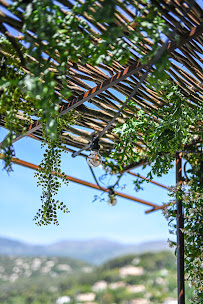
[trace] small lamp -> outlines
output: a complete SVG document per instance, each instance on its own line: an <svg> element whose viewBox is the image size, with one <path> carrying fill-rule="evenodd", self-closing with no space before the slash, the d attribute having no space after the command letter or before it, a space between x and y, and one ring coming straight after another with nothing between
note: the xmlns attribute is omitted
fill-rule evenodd
<svg viewBox="0 0 203 304"><path fill-rule="evenodd" d="M107 188L109 189L109 197L108 204L112 206L115 206L117 204L117 200L115 196L115 193L112 187Z"/></svg>
<svg viewBox="0 0 203 304"><path fill-rule="evenodd" d="M87 163L88 161L89 166L93 167L97 167L102 163L102 159L100 153L99 155L100 144L99 146L99 141L98 139L94 139L92 142L92 144L90 146L90 150L91 150L90 154L87 158Z"/></svg>

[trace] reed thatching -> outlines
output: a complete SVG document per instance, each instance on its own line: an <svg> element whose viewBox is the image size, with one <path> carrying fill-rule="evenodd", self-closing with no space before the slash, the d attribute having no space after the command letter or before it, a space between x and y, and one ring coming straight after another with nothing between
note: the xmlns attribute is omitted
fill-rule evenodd
<svg viewBox="0 0 203 304"><path fill-rule="evenodd" d="M94 67L88 64L82 65L80 62L74 63L68 59L67 64L67 76L66 82L67 88L72 89L72 97L61 105L61 113L71 105L75 108L76 113L80 114L77 119L77 125L66 127L62 134L68 147L82 148L91 140L92 132L95 131L98 135L106 125L111 120L130 94L146 70L146 65L139 65L139 59L134 53L125 66L116 61L110 66L103 64ZM173 41L168 45L168 49L171 66L168 72L171 80L178 85L181 91L187 98L188 104L192 107L198 107L202 105L203 89L202 55L203 53L203 12L201 8L195 0L153 0L153 4L157 7L168 26L172 32L177 25L177 20L181 20L181 25L177 31L179 38L179 42ZM151 88L147 80L144 81L132 99L137 105L137 110L127 105L111 127L100 140L101 148L101 152L105 150L110 151L113 147L113 143L119 140L118 136L111 131L117 122L122 123L139 109L143 109L147 115L152 111L162 107L167 102L163 100L161 94ZM2 8L0 11L0 31L12 41L18 41L22 38L23 17L20 10L16 18L5 11L11 5L5 0L0 0ZM118 1L120 8L115 14L116 25L119 26L123 23L129 22L132 29L134 25L132 21L134 17L134 13L127 8L121 1ZM26 127L31 130L26 135L32 134L32 137L42 140L42 132L39 124L35 120L32 125ZM94 30L102 31L107 30L100 25L96 20L84 13L84 17L92 26L92 31L91 35L94 36ZM67 0L58 0L62 4L64 15L72 8L71 2ZM123 40L128 43L132 53L135 47L128 37L127 29L123 34ZM142 140L142 130L140 130L140 142L136 143L136 147L142 151L146 148L144 140ZM11 26L19 32L16 36L12 35L7 29L7 25ZM151 46L151 42L146 39L146 43L143 47L143 52L147 52ZM4 127L4 115L1 116L0 126ZM53 64L53 71L57 72L57 65ZM60 82L55 90L60 92ZM19 113L19 118L25 119L20 112ZM3 56L3 51L0 46L0 52ZM57 53L54 59L57 63ZM26 60L35 60L31 57ZM145 159L137 165L142 164ZM99 0L98 4L103 2Z"/></svg>

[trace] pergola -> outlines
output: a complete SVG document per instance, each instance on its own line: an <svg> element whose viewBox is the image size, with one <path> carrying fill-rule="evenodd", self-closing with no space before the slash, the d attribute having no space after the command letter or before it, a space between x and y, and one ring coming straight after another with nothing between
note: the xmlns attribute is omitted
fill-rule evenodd
<svg viewBox="0 0 203 304"><path fill-rule="evenodd" d="M155 64L167 48L171 65L167 72L171 81L176 84L187 99L187 103L191 108L201 107L203 94L203 78L202 65L203 43L203 11L196 0L153 0L152 2L157 8L172 33L176 33L179 39L175 40L174 35L168 37L166 42L160 40L160 48L154 59L146 64L141 63L135 51L136 47L129 39L127 29L123 34L122 38L128 45L132 55L126 64L122 65L115 60L111 66L102 63L95 67L88 64L83 65L80 60L76 63L67 58L67 70L66 85L72 92L72 97L60 103L59 117L74 109L79 114L75 126L66 126L61 135L64 140L68 150L72 152L73 156L80 155L86 157L81 151L88 150L93 136L98 136L101 148L101 153L112 150L115 142L119 142L119 136L112 131L117 123L123 123L132 115L136 116L137 110L142 109L147 115L169 104L163 100L161 94L151 87L148 82L147 76L153 69ZM10 3L5 0L0 0L1 7L0 14L0 31L12 42L23 40L22 30L23 26L23 16L20 10L17 17L8 13ZM177 201L177 240L178 304L185 304L184 287L184 237L180 229L183 225L183 213L181 201ZM19 110L18 117L26 127L26 132L17 136L13 142L17 141L26 136L42 142L42 127L40 119L33 120L31 125L27 124L25 118ZM122 1L118 0L118 10L115 13L115 23L119 27L127 23L131 31L136 26L133 22L135 15ZM136 174L129 170L148 164L148 160L145 155L146 146L141 129L139 135L140 141L135 144L135 148L141 152L142 156L139 162L123 167L121 173ZM100 32L108 30L108 25L105 27L84 13L84 18L92 27L91 36L96 29ZM119 193L116 194L153 207L145 213L161 209L164 207L140 199ZM181 164L181 155L177 151L176 158L176 183L182 183ZM72 2L67 0L59 0L64 17L73 7ZM96 185L72 177L66 177L70 180L104 191L109 190ZM38 169L35 165L13 158L13 162L34 169ZM142 47L144 53L148 53L153 43L145 38L145 43ZM51 66L53 70L57 74L57 53ZM0 118L0 126L4 128L5 122L3 113ZM127 104L131 100L137 104L136 110ZM60 81L56 88L55 94L60 96ZM0 47L1 56L9 56L9 54ZM188 150L192 143L182 148ZM29 55L26 60L35 61ZM102 0L97 2L102 5ZM133 6L136 1L131 1ZM162 187L167 187L158 183Z"/></svg>

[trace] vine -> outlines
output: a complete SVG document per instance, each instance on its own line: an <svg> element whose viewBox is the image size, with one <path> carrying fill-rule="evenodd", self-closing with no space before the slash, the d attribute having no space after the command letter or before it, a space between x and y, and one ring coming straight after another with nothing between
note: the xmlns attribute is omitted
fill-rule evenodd
<svg viewBox="0 0 203 304"><path fill-rule="evenodd" d="M5 54L1 56L0 75L0 115L4 116L5 126L9 131L5 139L2 143L1 147L4 157L4 169L8 172L12 172L11 158L16 155L12 144L12 140L16 138L17 134L23 133L25 129L25 125L32 122L31 116L33 112L32 111L33 100L27 96L27 94L24 89L18 86L18 82L22 77L23 73L19 65L19 62L15 59L16 53L11 44L3 35L0 39L0 45L4 47ZM9 52L9 57L7 52ZM27 99L27 102L24 100Z"/></svg>
<svg viewBox="0 0 203 304"><path fill-rule="evenodd" d="M202 201L203 203L203 158L202 154L194 154L198 151L201 152L202 148L196 145L196 151L190 153L182 156L190 163L191 167L187 172L190 176L190 180L185 180L181 189L181 199L184 209L184 229L181 229L184 234L184 239L185 271L185 278L194 289L194 295L190 302L197 304L201 303L203 299L203 271L202 267L203 259L203 228L202 224L203 208ZM169 208L163 212L169 223L171 234L176 234L176 207L172 203ZM178 195L180 191L179 187L174 187L170 195L174 198ZM170 240L171 245L176 247L176 242Z"/></svg>
<svg viewBox="0 0 203 304"><path fill-rule="evenodd" d="M67 152L64 145L62 137L62 131L65 126L74 122L76 118L76 114L72 111L67 114L62 118L57 118L57 138L54 139L47 136L44 129L44 136L45 140L42 144L42 148L46 146L44 157L39 166L39 168L35 174L38 179L37 186L42 186L42 191L41 200L42 204L35 217L34 218L35 222L38 226L52 224L59 225L57 217L57 210L60 210L67 214L69 211L65 204L54 198L58 192L61 185L61 181L66 185L68 185L69 180L67 180L65 172L62 172L61 167L61 156L62 152Z"/></svg>
<svg viewBox="0 0 203 304"><path fill-rule="evenodd" d="M105 0L100 5L97 1L91 0L86 0L83 4L81 1L77 1L70 11L66 12L52 1L46 0L34 0L28 4L23 0L17 0L11 8L11 11L15 14L19 15L19 7L23 13L23 44L27 44L26 48L21 44L16 42L12 44L13 49L17 48L15 56L19 55L21 63L25 64L26 72L19 77L18 87L22 87L27 91L27 95L34 100L34 109L38 111L38 115L46 125L46 132L49 137L55 138L57 133L57 116L61 99L70 97L71 92L67 87L68 74L67 67L67 60L74 62L80 62L84 65L87 63L93 65L97 65L101 63L112 64L115 59L122 64L126 63L130 57L139 58L145 63L156 53L158 44L162 35L167 33L168 29L165 23L162 19L156 7L148 1L144 1L136 6L136 18L130 23L125 22L118 26L116 20L117 9L121 3L116 0L109 1ZM129 45L122 35L126 30L129 39L136 44L136 48L135 52L130 51ZM149 39L155 45L146 53L144 47L145 39ZM165 63L161 62L156 65L160 66L154 71L159 73L166 65L168 61L165 55ZM98 32L93 31L87 20L91 20L94 26L102 25L102 31L100 26ZM131 5L131 1L124 0L122 5ZM56 95L56 87L59 94Z"/></svg>
<svg viewBox="0 0 203 304"><path fill-rule="evenodd" d="M58 191L61 185L60 179L62 179L63 183L67 185L68 183L65 177L65 173L61 171L61 155L62 149L59 148L60 143L56 140L49 140L48 145L44 153L44 157L39 166L39 168L35 175L38 179L37 186L42 186L42 193L41 198L42 206L38 211L34 219L37 225L41 226L42 225L47 225L53 222L53 224L59 225L57 217L57 209L61 210L65 213L69 212L68 209L64 203L59 201L54 198Z"/></svg>
<svg viewBox="0 0 203 304"><path fill-rule="evenodd" d="M147 174L147 179L152 179L154 175L161 176L167 173L172 166L172 163L174 159L174 154L178 151L183 149L183 145L190 143L190 140L202 135L202 125L201 123L203 111L201 107L196 106L192 109L187 103L187 100L175 84L168 82L161 86L162 99L168 103L156 111L152 111L148 116L142 109L137 112L136 117L132 117L126 120L124 124L118 124L114 130L115 133L119 135L119 142L114 144L114 149L111 154L110 157L116 161L116 165L114 165L114 170L116 168L122 172L122 168L134 162L138 162L143 156L146 157L151 165L151 171ZM141 139L145 144L146 148L136 147L136 144L140 142ZM195 131L192 126L196 125ZM142 130L142 135L140 134L140 130ZM130 103L135 106L134 102Z"/></svg>
<svg viewBox="0 0 203 304"><path fill-rule="evenodd" d="M62 119L58 118L60 103L71 96L71 90L66 88L69 79L67 62L96 65L103 64L112 64L115 60L125 65L130 57L145 64L156 54L163 36L168 34L168 27L151 1L145 0L137 2L135 19L128 23L126 21L118 25L115 17L119 12L118 7L125 5L131 5L131 1L106 0L99 2L93 0L77 1L70 11L64 11L52 1L46 0L35 0L27 3L23 0L17 0L11 9L14 14L22 14L23 20L23 41L17 41L4 36L0 40L1 65L0 96L0 114L5 117L5 126L9 131L1 146L4 154L4 167L9 173L12 169L11 159L15 152L11 141L19 134L23 133L28 125L33 121L31 116L36 116L41 120L44 127L44 144L48 145L36 176L38 177L38 185L42 186L42 206L37 213L34 219L37 225L54 223L58 226L57 209L69 212L66 206L54 198L61 184L59 178L66 183L65 174L61 170L61 154L64 146L60 138L65 123L74 123L74 115L66 116ZM152 179L154 175L162 176L171 168L175 152L183 149L183 145L202 135L202 108L194 105L193 109L187 105L187 99L183 96L178 87L167 82L163 84L167 77L165 71L170 64L166 52L158 62L149 80L151 86L159 89L165 103L162 108L147 115L141 110L137 112L136 117L132 117L126 120L124 124L118 124L114 131L120 138L110 156L111 162L106 155L105 167L108 173L117 173L130 163L139 161L143 157L147 157L152 166L146 179ZM185 233L186 237L186 265L190 280L195 285L196 293L193 303L198 303L202 292L201 281L201 256L198 250L198 246L202 249L201 238L202 231L200 222L202 193L202 177L200 173L202 169L202 158L192 154L186 157L192 166L191 173L191 180L184 190L183 199L186 217ZM135 187L141 188L142 181L136 180ZM152 45L146 50L145 45L146 38ZM142 139L145 143L145 148L137 146ZM135 103L131 102L130 107L136 107ZM141 139L139 130L143 131ZM98 31L93 31L93 25ZM161 83L156 79L163 79ZM134 45L129 44L130 39ZM175 216L173 211L170 216Z"/></svg>
<svg viewBox="0 0 203 304"><path fill-rule="evenodd" d="M153 179L153 175L161 176L166 173L172 168L175 154L178 151L182 151L183 156L192 167L185 173L190 175L190 180L184 181L184 186L181 190L181 198L185 211L185 225L183 231L185 235L185 261L187 278L195 289L195 293L191 303L197 304L202 302L203 286L203 273L202 269L203 255L203 231L202 220L203 210L202 206L203 196L203 166L202 143L191 145L191 141L198 142L202 135L202 120L203 110L200 106L189 107L187 100L175 85L169 83L162 86L162 98L169 104L164 106L158 111L146 116L142 110L138 111L136 116L129 119L122 125L118 124L114 131L120 136L120 142L116 144L111 156L115 161L111 161L110 165L106 164L107 171L111 169L115 172L120 170L122 173L122 168L133 162L138 162L142 157L142 153L146 156L151 165L151 169L145 180L138 179L134 182L136 190L140 190L143 182ZM170 231L172 234L176 234L176 207L172 203L168 210L165 210L166 217L169 221ZM140 139L140 129L143 133L142 138L145 142L146 150L140 153L139 148L132 148ZM189 149L192 150L190 154L184 154L184 145L188 145ZM173 200L179 193L180 189L176 187L173 190ZM177 243L171 242L175 245Z"/></svg>
<svg viewBox="0 0 203 304"><path fill-rule="evenodd" d="M27 3L23 0L17 0L10 8L13 13L23 18L23 40L11 38L3 29L5 35L1 40L1 54L7 58L0 73L4 73L0 85L3 92L1 96L1 112L6 118L6 127L10 132L1 145L4 154L5 170L12 171L11 159L15 152L12 143L14 138L25 131L27 126L32 122L32 116L37 116L44 125L44 134L45 142L48 142L48 151L41 165L41 172L38 176L43 189L43 203L52 199L47 188L48 181L45 173L56 167L58 163L51 162L51 155L59 159L60 153L56 148L61 146L58 140L58 110L62 101L71 96L71 90L66 87L69 79L67 62L97 65L102 63L110 65L116 60L125 65L130 57L145 63L156 54L158 44L163 34L167 34L168 29L156 7L149 1L137 2L135 19L129 22L124 22L118 26L116 19L120 6L131 5L131 0L122 2L115 0L110 1L105 0L100 3L93 0L79 1L68 11L63 10L54 1L44 0L35 0ZM168 61L165 55L165 62L158 63L154 72L164 70ZM146 52L145 46L145 38L155 45ZM18 117L19 111L25 116L24 125ZM45 207L43 207L36 219L41 218L45 213ZM134 43L134 51L129 45L128 38ZM55 183L52 191L58 190L60 184ZM15 76L11 79L9 75L10 69ZM124 38L123 33L127 33L128 39ZM98 30L93 31L92 25ZM51 181L54 179L48 174ZM45 218L49 218L47 213Z"/></svg>

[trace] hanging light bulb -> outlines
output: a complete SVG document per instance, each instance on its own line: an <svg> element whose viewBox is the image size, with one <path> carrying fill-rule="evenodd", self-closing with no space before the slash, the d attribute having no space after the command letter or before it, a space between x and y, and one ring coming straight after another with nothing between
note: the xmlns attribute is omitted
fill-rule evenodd
<svg viewBox="0 0 203 304"><path fill-rule="evenodd" d="M117 204L117 200L115 196L115 193L112 187L107 188L109 189L109 197L108 204L112 206L115 206Z"/></svg>
<svg viewBox="0 0 203 304"><path fill-rule="evenodd" d="M89 166L94 167L98 167L102 162L102 158L100 154L99 153L100 145L99 147L98 139L94 139L96 140L93 140L91 145L90 146L91 151L89 156L87 157L87 161L89 165Z"/></svg>
<svg viewBox="0 0 203 304"><path fill-rule="evenodd" d="M92 167L97 167L102 163L102 159L101 156L98 151L91 151L90 154L87 159L88 164Z"/></svg>
<svg viewBox="0 0 203 304"><path fill-rule="evenodd" d="M108 204L112 206L115 206L117 204L117 200L115 196L116 195L109 195L109 197Z"/></svg>

